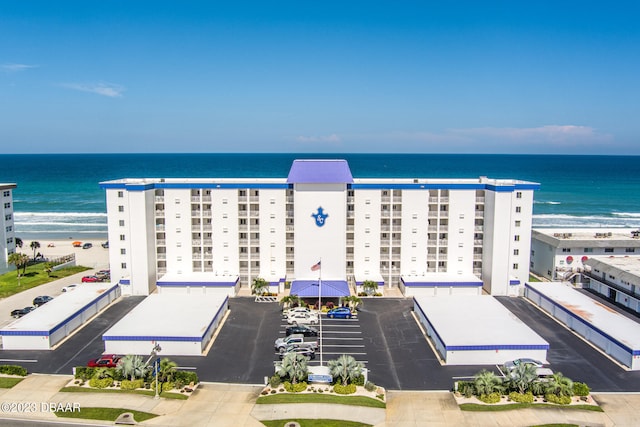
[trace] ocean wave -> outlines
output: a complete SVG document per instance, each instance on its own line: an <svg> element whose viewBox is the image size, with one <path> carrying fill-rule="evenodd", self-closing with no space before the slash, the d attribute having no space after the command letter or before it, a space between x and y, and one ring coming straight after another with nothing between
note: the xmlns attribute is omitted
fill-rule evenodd
<svg viewBox="0 0 640 427"><path fill-rule="evenodd" d="M565 214L542 214L540 215L533 215L533 227L571 227L594 228L636 228L640 227L640 216L621 217L617 216L595 215L580 216Z"/></svg>
<svg viewBox="0 0 640 427"><path fill-rule="evenodd" d="M542 201L534 200L534 204L549 205L560 205L561 203L562 202L554 201Z"/></svg>
<svg viewBox="0 0 640 427"><path fill-rule="evenodd" d="M91 223L69 222L54 222L50 221L36 222L20 222L16 221L16 225L28 227L29 226L59 226L66 227L64 226L77 227L86 227L107 226L106 222L104 223Z"/></svg>
<svg viewBox="0 0 640 427"><path fill-rule="evenodd" d="M108 213L96 212L14 212L14 218L33 217L97 217L106 218Z"/></svg>
<svg viewBox="0 0 640 427"><path fill-rule="evenodd" d="M640 213L628 212L614 212L611 214L617 217L628 218L640 218Z"/></svg>

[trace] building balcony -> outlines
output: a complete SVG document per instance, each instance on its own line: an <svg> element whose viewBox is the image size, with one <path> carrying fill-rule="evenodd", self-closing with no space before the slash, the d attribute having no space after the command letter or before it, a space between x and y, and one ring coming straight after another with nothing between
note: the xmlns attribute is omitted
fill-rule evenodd
<svg viewBox="0 0 640 427"><path fill-rule="evenodd" d="M164 201L164 196L155 196L155 202L158 203L163 203Z"/></svg>
<svg viewBox="0 0 640 427"><path fill-rule="evenodd" d="M192 224L191 228L193 232L194 231L200 231L201 227L202 224Z"/></svg>
<svg viewBox="0 0 640 427"><path fill-rule="evenodd" d="M156 218L160 217L164 217L165 213L165 211L163 210L155 210L155 212L154 214Z"/></svg>
<svg viewBox="0 0 640 427"><path fill-rule="evenodd" d="M157 253L156 255L157 260L166 260L166 253Z"/></svg>
<svg viewBox="0 0 640 427"><path fill-rule="evenodd" d="M294 244L294 239L286 239L285 242L287 246L293 246Z"/></svg>
<svg viewBox="0 0 640 427"><path fill-rule="evenodd" d="M382 196L381 198L381 202L384 203L390 203L391 197L389 196Z"/></svg>
<svg viewBox="0 0 640 427"><path fill-rule="evenodd" d="M201 211L199 210L192 210L191 213L191 217L199 217L201 215Z"/></svg>
<svg viewBox="0 0 640 427"><path fill-rule="evenodd" d="M210 195L203 195L202 197L202 201L205 202L211 202L212 200L212 196Z"/></svg>
<svg viewBox="0 0 640 427"><path fill-rule="evenodd" d="M437 260L437 254L427 254L427 260L429 261L433 261Z"/></svg>
<svg viewBox="0 0 640 427"><path fill-rule="evenodd" d="M192 260L201 260L202 258L202 257L201 253L192 253Z"/></svg>
<svg viewBox="0 0 640 427"><path fill-rule="evenodd" d="M190 201L191 199L191 202L199 203L200 201L200 196L191 196Z"/></svg>
<svg viewBox="0 0 640 427"><path fill-rule="evenodd" d="M248 211L244 210L238 210L238 217L241 218L246 218L248 215Z"/></svg>
<svg viewBox="0 0 640 427"><path fill-rule="evenodd" d="M427 216L429 217L427 218L438 218L439 214L438 216L438 211L429 211Z"/></svg>
<svg viewBox="0 0 640 427"><path fill-rule="evenodd" d="M483 255L484 254L473 254L473 260L476 261L482 261Z"/></svg>
<svg viewBox="0 0 640 427"><path fill-rule="evenodd" d="M204 257L203 257L205 260L209 260L213 259L213 253L209 252L205 253L204 252Z"/></svg>
<svg viewBox="0 0 640 427"><path fill-rule="evenodd" d="M478 246L481 247L483 246L483 240L481 239L474 239L474 246Z"/></svg>
<svg viewBox="0 0 640 427"><path fill-rule="evenodd" d="M484 210L475 210L475 216L476 218L480 218L484 217Z"/></svg>
<svg viewBox="0 0 640 427"><path fill-rule="evenodd" d="M203 245L207 246L211 246L212 244L212 239L203 239Z"/></svg>
<svg viewBox="0 0 640 427"><path fill-rule="evenodd" d="M474 229L474 231L479 232L483 232L484 228L483 226L475 226Z"/></svg>
<svg viewBox="0 0 640 427"><path fill-rule="evenodd" d="M158 275L166 274L167 270L166 267L157 267L157 271Z"/></svg>
<svg viewBox="0 0 640 427"><path fill-rule="evenodd" d="M259 203L260 199L259 200L259 196L257 196L253 195L249 197L249 200L250 202Z"/></svg>
<svg viewBox="0 0 640 427"><path fill-rule="evenodd" d="M240 238L238 241L239 245L242 246L247 246L248 244L248 239L244 238Z"/></svg>
<svg viewBox="0 0 640 427"><path fill-rule="evenodd" d="M155 227L156 227L156 231L164 231L165 229L165 225L163 224L156 224Z"/></svg>
<svg viewBox="0 0 640 427"><path fill-rule="evenodd" d="M200 246L202 244L202 240L198 239L193 239L192 242L192 246Z"/></svg>
<svg viewBox="0 0 640 427"><path fill-rule="evenodd" d="M157 239L156 241L156 245L159 246L166 246L166 240L164 239Z"/></svg>
<svg viewBox="0 0 640 427"><path fill-rule="evenodd" d="M476 197L475 202L478 203L485 203L485 197Z"/></svg>

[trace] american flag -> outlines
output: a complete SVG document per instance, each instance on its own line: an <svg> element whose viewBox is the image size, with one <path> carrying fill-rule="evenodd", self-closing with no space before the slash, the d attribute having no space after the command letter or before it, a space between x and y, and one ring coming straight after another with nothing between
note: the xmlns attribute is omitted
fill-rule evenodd
<svg viewBox="0 0 640 427"><path fill-rule="evenodd" d="M318 271L321 267L321 261L319 261L319 262L315 264L311 267L311 271Z"/></svg>

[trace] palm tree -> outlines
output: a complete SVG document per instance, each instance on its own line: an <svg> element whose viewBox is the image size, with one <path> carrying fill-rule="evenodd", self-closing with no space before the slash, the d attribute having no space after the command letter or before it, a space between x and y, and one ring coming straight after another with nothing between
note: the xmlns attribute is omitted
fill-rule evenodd
<svg viewBox="0 0 640 427"><path fill-rule="evenodd" d="M290 295L287 295L282 297L279 302L282 305L283 309L288 308L295 307L300 305L302 301L300 297L294 294Z"/></svg>
<svg viewBox="0 0 640 427"><path fill-rule="evenodd" d="M347 304L351 310L354 310L358 308L362 303L362 299L359 297L355 295L351 295L342 298L342 302Z"/></svg>
<svg viewBox="0 0 640 427"><path fill-rule="evenodd" d="M116 368L116 370L120 371L124 377L130 377L131 381L144 376L147 369L147 367L142 357L137 355L125 355L119 362Z"/></svg>
<svg viewBox="0 0 640 427"><path fill-rule="evenodd" d="M269 283L266 280L259 277L255 277L253 281L252 286L252 293L256 295L261 295L268 291L269 287Z"/></svg>
<svg viewBox="0 0 640 427"><path fill-rule="evenodd" d="M113 376L112 372L110 368L106 368L102 367L103 368L97 368L95 369L93 377L99 379L112 378Z"/></svg>
<svg viewBox="0 0 640 427"><path fill-rule="evenodd" d="M492 372L483 370L474 376L474 385L476 390L479 395L488 395L494 392L500 391L501 387L501 379Z"/></svg>
<svg viewBox="0 0 640 427"><path fill-rule="evenodd" d="M365 293L369 295L374 295L376 292L378 288L378 284L374 281L370 280L365 280L362 284L362 288Z"/></svg>
<svg viewBox="0 0 640 427"><path fill-rule="evenodd" d="M353 381L361 375L363 366L362 363L356 361L352 356L343 354L335 360L328 361L328 365L331 375L335 377L340 377L342 385L348 385L349 381Z"/></svg>
<svg viewBox="0 0 640 427"><path fill-rule="evenodd" d="M15 252L9 255L7 262L10 264L15 265L16 269L18 282L18 287L20 284L20 279L21 277L19 269L23 267L23 275L29 260L28 255Z"/></svg>
<svg viewBox="0 0 640 427"><path fill-rule="evenodd" d="M160 362L159 371L157 375L159 376L158 380L161 382L169 382L173 380L173 377L176 371L177 364L169 359L164 357Z"/></svg>
<svg viewBox="0 0 640 427"><path fill-rule="evenodd" d="M41 246L39 242L37 241L31 241L30 246L30 247L33 251L33 257L34 261L36 257L36 250L40 248Z"/></svg>
<svg viewBox="0 0 640 427"><path fill-rule="evenodd" d="M53 263L49 262L46 262L44 265L44 270L47 274L48 277L51 277L51 274L53 270Z"/></svg>
<svg viewBox="0 0 640 427"><path fill-rule="evenodd" d="M546 392L555 394L559 396L573 396L573 381L559 372L553 374L549 383L547 383Z"/></svg>
<svg viewBox="0 0 640 427"><path fill-rule="evenodd" d="M15 242L15 246L18 248L22 248L23 246L23 240L21 238L17 237L16 236L14 240Z"/></svg>
<svg viewBox="0 0 640 427"><path fill-rule="evenodd" d="M290 353L285 355L279 368L276 373L282 378L288 377L290 379L292 384L296 384L298 380L304 380L308 375L308 369L307 358L300 354L294 353Z"/></svg>
<svg viewBox="0 0 640 427"><path fill-rule="evenodd" d="M509 384L520 393L525 393L529 389L530 389L534 381L538 378L536 370L536 366L529 364L520 363L513 370L509 372Z"/></svg>

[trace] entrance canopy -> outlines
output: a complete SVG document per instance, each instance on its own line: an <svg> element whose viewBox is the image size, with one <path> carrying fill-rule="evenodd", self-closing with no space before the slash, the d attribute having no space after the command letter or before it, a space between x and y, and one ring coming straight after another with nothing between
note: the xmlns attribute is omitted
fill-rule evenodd
<svg viewBox="0 0 640 427"><path fill-rule="evenodd" d="M291 285L290 294L299 296L300 297L342 297L350 295L349 287L346 281L342 280L321 280L321 290L320 288L318 280L294 280Z"/></svg>

